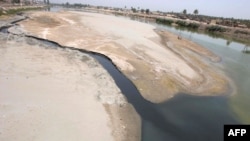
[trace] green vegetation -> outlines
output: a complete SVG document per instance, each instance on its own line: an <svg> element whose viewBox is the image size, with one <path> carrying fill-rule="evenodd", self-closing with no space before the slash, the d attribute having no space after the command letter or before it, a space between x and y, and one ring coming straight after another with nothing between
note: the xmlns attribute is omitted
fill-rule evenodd
<svg viewBox="0 0 250 141"><path fill-rule="evenodd" d="M131 11L134 13L136 13L137 12L136 8L131 7Z"/></svg>
<svg viewBox="0 0 250 141"><path fill-rule="evenodd" d="M16 14L20 12L32 10L37 10L42 8L19 8L17 9L11 9L4 12L3 10L0 10L0 16L5 15L11 15Z"/></svg>
<svg viewBox="0 0 250 141"><path fill-rule="evenodd" d="M190 23L186 26L189 28L194 29L198 29L200 25L196 23Z"/></svg>
<svg viewBox="0 0 250 141"><path fill-rule="evenodd" d="M185 8L182 13L186 15L187 14L187 10Z"/></svg>
<svg viewBox="0 0 250 141"><path fill-rule="evenodd" d="M78 3L71 4L68 2L65 3L63 3L62 6L68 8L83 8L88 7L91 5ZM106 8L106 7L101 6L97 6L97 9Z"/></svg>
<svg viewBox="0 0 250 141"><path fill-rule="evenodd" d="M156 23L157 23L168 25L172 25L170 24L174 23L174 21L169 19L166 19L156 18Z"/></svg>
<svg viewBox="0 0 250 141"><path fill-rule="evenodd" d="M191 29L198 29L199 28L199 24L195 23L186 23L188 22L178 20L177 22L176 20L176 24L181 27L185 27Z"/></svg>
<svg viewBox="0 0 250 141"><path fill-rule="evenodd" d="M20 0L13 0L10 2L15 3L20 3Z"/></svg>
<svg viewBox="0 0 250 141"><path fill-rule="evenodd" d="M141 9L141 13L144 13L146 11L143 9Z"/></svg>
<svg viewBox="0 0 250 141"><path fill-rule="evenodd" d="M193 15L198 15L198 13L199 13L197 9L195 9L193 13L195 14Z"/></svg>
<svg viewBox="0 0 250 141"><path fill-rule="evenodd" d="M176 22L170 19L168 19L156 18L156 23L168 25L172 25L174 23L178 25L178 26L182 28L186 28L192 30L196 30L198 29L200 25L196 23L190 23L183 21L179 21L181 20L176 21Z"/></svg>
<svg viewBox="0 0 250 141"><path fill-rule="evenodd" d="M241 30L236 30L235 33L237 34L241 34L250 35L250 32Z"/></svg>
<svg viewBox="0 0 250 141"><path fill-rule="evenodd" d="M206 26L206 31L211 32L226 32L227 30L227 29L220 26L208 26L207 28Z"/></svg>

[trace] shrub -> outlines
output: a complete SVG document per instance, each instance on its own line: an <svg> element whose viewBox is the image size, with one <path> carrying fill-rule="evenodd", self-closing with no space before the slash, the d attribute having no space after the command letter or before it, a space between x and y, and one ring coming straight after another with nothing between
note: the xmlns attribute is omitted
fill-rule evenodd
<svg viewBox="0 0 250 141"><path fill-rule="evenodd" d="M195 23L188 23L184 21L177 21L176 24L177 24L181 27L184 27L192 29L198 29L199 28L199 24Z"/></svg>
<svg viewBox="0 0 250 141"><path fill-rule="evenodd" d="M220 26L209 26L205 28L207 29L206 30L210 32L226 32L227 31L226 28L224 28Z"/></svg>
<svg viewBox="0 0 250 141"><path fill-rule="evenodd" d="M195 23L189 23L187 26L188 28L197 29L199 28L199 24Z"/></svg>
<svg viewBox="0 0 250 141"><path fill-rule="evenodd" d="M250 33L248 31L236 30L235 33L237 34L241 34L250 35Z"/></svg>
<svg viewBox="0 0 250 141"><path fill-rule="evenodd" d="M186 24L188 24L184 21L176 21L176 24L183 27L186 27Z"/></svg>
<svg viewBox="0 0 250 141"><path fill-rule="evenodd" d="M2 10L0 8L0 16L4 14Z"/></svg>
<svg viewBox="0 0 250 141"><path fill-rule="evenodd" d="M168 25L171 25L174 21L169 19L165 19L157 18L156 20L156 24L157 23Z"/></svg>

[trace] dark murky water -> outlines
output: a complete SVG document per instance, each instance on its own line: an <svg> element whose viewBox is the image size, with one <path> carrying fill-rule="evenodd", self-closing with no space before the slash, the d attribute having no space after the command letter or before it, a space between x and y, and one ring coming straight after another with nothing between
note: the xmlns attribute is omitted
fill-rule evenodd
<svg viewBox="0 0 250 141"><path fill-rule="evenodd" d="M222 68L233 80L236 84L237 90L237 94L234 96L206 97L201 97L184 94L180 94L166 102L161 104L152 104L135 95L131 95L131 93L138 94L138 92L134 92L122 80L116 81L118 85L121 89L129 89L129 95L125 91L124 93L136 109L143 119L142 136L142 141L153 141L151 140L162 141L168 140L173 141L191 141L195 140L202 141L223 141L223 128L224 124L250 124L250 113L249 109L250 105L250 96L249 92L250 80L245 76L250 76L250 66L249 62L250 58L249 54L242 53L242 49L246 46L240 43L232 42L228 43L228 41L223 39L210 37L207 35L180 30L171 27L158 25L153 23L149 23L157 27L177 34L181 34L183 37L193 41L211 50L221 57L222 57L222 63L221 61ZM107 71L108 70L113 68L109 66L106 66ZM113 78L116 79L120 77L116 74ZM110 75L114 75L114 71L111 71Z"/></svg>
<svg viewBox="0 0 250 141"><path fill-rule="evenodd" d="M142 128L142 141L167 141L165 140L173 141L195 141L193 140L202 141L223 141L223 124L235 124L240 123L237 119L235 115L230 109L228 105L228 98L224 97L202 97L192 96L184 94L180 94L168 101L164 103L160 104L154 104L147 101L141 96L133 84L124 75L119 72L111 62L107 59L98 55L91 55L98 60L111 75L121 90L126 96L129 102L132 103L135 108L142 118L143 119Z"/></svg>
<svg viewBox="0 0 250 141"><path fill-rule="evenodd" d="M8 33L8 27L2 27L1 29L0 27L0 32L3 33Z"/></svg>

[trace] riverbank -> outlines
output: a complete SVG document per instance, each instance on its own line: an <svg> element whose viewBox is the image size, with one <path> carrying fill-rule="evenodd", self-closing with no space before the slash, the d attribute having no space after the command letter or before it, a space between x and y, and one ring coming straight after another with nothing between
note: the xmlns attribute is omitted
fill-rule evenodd
<svg viewBox="0 0 250 141"><path fill-rule="evenodd" d="M140 140L141 131L140 118L131 105L121 93L114 81L98 62L88 55L77 51L55 47L37 40L23 36L22 31L12 27L11 32L19 35L15 35L4 33L0 33L0 99L0 123L2 123L0 129L0 140L23 140L27 141L36 140L53 140L58 141L79 140L105 140L110 141L115 140L119 141L132 140L136 141ZM14 18L10 17L1 20L1 27L11 25L11 22L23 19L19 16Z"/></svg>
<svg viewBox="0 0 250 141"><path fill-rule="evenodd" d="M230 21L229 23L231 22L231 25L226 26L220 24L223 20L216 18L213 20L204 18L203 21L199 21L186 18L182 19L180 15L176 16L169 14L167 16L150 14L134 13L130 13L117 11L109 10L103 10L91 9L92 11L96 11L100 13L108 13L116 15L120 15L144 21L156 22L157 23L169 25L178 28L198 33L208 34L209 36L217 38L221 38L225 39L229 42L236 41L234 42L242 43L249 46L250 45L250 41L248 40L250 37L250 29L246 27L242 28L243 27L237 26L240 23L235 21L235 22ZM232 28L232 24L236 24L234 23L239 23L233 27ZM229 22L226 19L225 22ZM216 22L217 20L218 24ZM193 15L188 15L191 16Z"/></svg>
<svg viewBox="0 0 250 141"><path fill-rule="evenodd" d="M219 95L228 93L231 89L231 82L221 70L217 67L220 57L208 50L187 40L178 40L176 35L170 33L165 31L157 31L154 26L147 24L107 15L82 12L60 12L56 13L42 12L37 12L30 15L30 19L20 23L20 28L24 30L26 34L55 41L62 45L75 47L101 53L109 57L114 63L136 86L144 98L152 102L157 103L165 101L171 98L178 93L183 92L198 95Z"/></svg>
<svg viewBox="0 0 250 141"><path fill-rule="evenodd" d="M32 5L28 6L28 5L23 6L15 5L6 5L4 4L0 6L0 16L12 15L22 12L34 10L39 10L47 8L49 6L43 5Z"/></svg>

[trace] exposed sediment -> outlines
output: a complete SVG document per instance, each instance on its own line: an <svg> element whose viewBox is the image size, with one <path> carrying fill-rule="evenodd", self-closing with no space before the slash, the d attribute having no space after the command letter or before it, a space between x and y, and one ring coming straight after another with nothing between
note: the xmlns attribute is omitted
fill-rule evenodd
<svg viewBox="0 0 250 141"><path fill-rule="evenodd" d="M29 20L20 23L21 27L27 34L55 41L62 45L71 46L101 53L109 57L113 62L136 86L144 98L152 102L157 103L162 102L172 97L179 92L183 92L198 95L219 95L227 93L230 87L230 82L226 75L216 67L216 63L220 58L208 50L188 40L178 40L177 36L165 31L154 30L155 27L147 24L107 15L79 12L62 12L54 13L38 12L31 15Z"/></svg>
<svg viewBox="0 0 250 141"><path fill-rule="evenodd" d="M15 26L8 31L17 35L0 33L0 51L1 57L0 66L0 95L1 99L0 110L1 115L0 122L5 124L1 125L0 136L0 140L11 140L14 138L21 140L46 140L50 139L57 140L115 140L119 141L132 140L136 141L140 140L140 118L131 105L121 93L110 76L102 67L99 63L88 55L73 49L67 48L59 48L42 42L32 38L25 37L21 29Z"/></svg>
<svg viewBox="0 0 250 141"><path fill-rule="evenodd" d="M92 87L94 90L88 94L94 97L88 97L88 100L95 102L95 106L99 105L98 112L91 113L90 115L100 113L95 117L104 116L105 120L101 120L103 126L108 132L103 132L100 138L110 140L140 140L140 118L133 108L125 99L121 94L108 74L103 69L101 74L92 69L95 68L102 69L91 57L70 49L55 49L59 51L47 51L52 46L40 44L29 38L23 37L23 35L33 36L53 41L65 46L71 46L73 50L78 49L82 49L100 53L110 58L115 65L134 83L144 98L152 102L158 103L169 99L179 92L183 92L198 95L219 95L228 92L230 87L230 80L215 64L220 61L219 57L206 49L185 39L178 40L176 35L156 29L150 25L111 16L90 13L70 12L49 13L45 12L37 12L29 16L31 18L18 24L21 26L15 26L9 29L9 32L20 36L5 36L1 35L2 43L7 45L0 48L4 52L10 52L0 58L6 63L1 65L13 64L7 68L13 68L22 69L19 65L24 60L7 60L12 56L26 56L28 61L35 60L33 63L41 63L39 67L50 69L39 69L42 73L38 75L47 75L53 72L62 73L59 71L55 71L51 64L48 68L47 62L58 64L58 68L67 61L65 68L87 65L86 70L91 70L91 72L84 71L82 75L77 68L75 73L70 69L70 73L57 75L55 81L72 80L72 85L76 85L74 82L78 81L72 75L88 80L94 86L98 85L98 89L89 85L83 86L84 82L77 84L78 90L73 92L81 92ZM9 75L19 75L24 78L19 82L26 85L27 80L30 76L25 79L25 75L37 73L33 66L29 64L29 72L25 73L13 72L1 73L3 78ZM33 114L39 117L44 113L28 102L29 107L33 108L39 114ZM92 129L100 127L98 125L88 125L81 120L80 122ZM86 132L86 137L88 133L91 140L100 140L92 136L94 132ZM47 106L42 106L43 110L50 112L49 106L56 106L52 104ZM37 49L32 49L35 45L35 48L40 46L45 47L38 53ZM31 82L42 87L48 86L35 81ZM7 104L3 104L0 110L5 114L4 108ZM17 124L12 130L18 129L21 124ZM4 134L0 134L0 138L7 139ZM34 128L36 126L30 126L25 132ZM29 135L34 136L40 136L33 132ZM8 129L12 124L5 124ZM26 108L23 102L20 107ZM63 58L65 61L55 62ZM70 75L62 80L63 76ZM14 131L10 134L19 134ZM28 54L26 50L32 50ZM18 105L10 105L15 108ZM14 49L9 46L18 47ZM7 84L7 81L2 81L3 83ZM16 114L13 119L18 118ZM34 124L31 119L29 123ZM111 129L106 128L107 124ZM82 60L82 65L78 60ZM31 95L26 95L27 99ZM39 102L44 102L44 98ZM28 113L24 109L23 113ZM50 121L57 120L52 118ZM59 108L68 108L63 106ZM95 96L95 101L92 100ZM39 54L42 52L46 54ZM13 79L13 82L17 81ZM64 115L65 113L59 113Z"/></svg>

